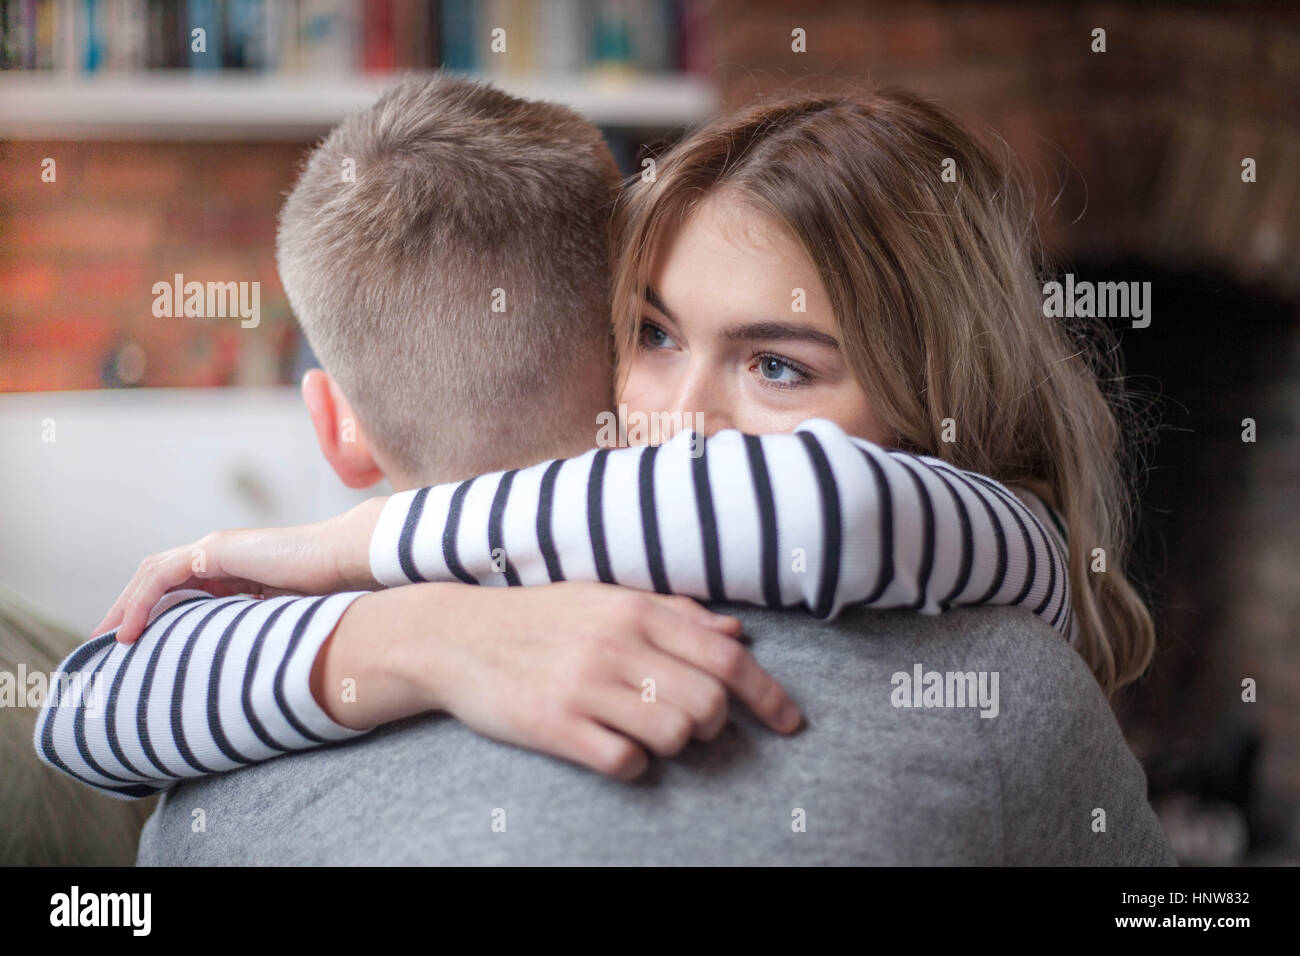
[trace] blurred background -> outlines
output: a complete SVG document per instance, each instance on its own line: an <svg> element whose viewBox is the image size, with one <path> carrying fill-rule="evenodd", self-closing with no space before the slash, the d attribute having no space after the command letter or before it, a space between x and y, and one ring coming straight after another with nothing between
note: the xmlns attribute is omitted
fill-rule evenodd
<svg viewBox="0 0 1300 956"><path fill-rule="evenodd" d="M513 93L568 103L602 127L625 173L719 111L778 88L856 82L903 84L939 101L979 131L1004 138L1028 169L1040 195L1040 226L1063 271L1083 280L1152 282L1153 320L1145 330L1116 325L1128 374L1160 428L1144 452L1136 573L1157 617L1161 646L1150 675L1115 702L1128 739L1148 770L1152 799L1184 863L1292 863L1300 861L1300 444L1300 344L1297 325L1300 274L1300 5L1293 3L1050 3L653 0L0 0L0 503L0 582L13 619L88 633L143 556L219 527L295 523L334 513L356 500L322 463L294 385L310 362L275 274L274 217L306 149L349 110L370 103L394 73L444 68L485 76ZM154 282L260 282L261 320L155 317ZM507 52L491 52L492 28L507 29ZM1257 683L1257 701L1242 701L1245 679Z"/></svg>

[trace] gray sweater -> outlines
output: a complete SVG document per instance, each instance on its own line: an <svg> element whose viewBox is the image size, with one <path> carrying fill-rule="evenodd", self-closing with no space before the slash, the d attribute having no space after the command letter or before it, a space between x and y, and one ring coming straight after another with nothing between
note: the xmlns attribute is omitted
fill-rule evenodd
<svg viewBox="0 0 1300 956"><path fill-rule="evenodd" d="M793 692L808 724L788 738L767 730L737 704L718 739L692 743L677 759L657 760L637 783L619 783L565 762L489 740L444 715L426 715L391 724L353 741L291 754L225 774L181 783L165 795L141 835L139 865L343 864L674 864L1173 865L1173 854L1146 797L1146 780L1092 675L1061 636L1026 610L994 607L959 610L936 616L851 609L829 624L803 614L729 606L745 623L757 660Z"/></svg>

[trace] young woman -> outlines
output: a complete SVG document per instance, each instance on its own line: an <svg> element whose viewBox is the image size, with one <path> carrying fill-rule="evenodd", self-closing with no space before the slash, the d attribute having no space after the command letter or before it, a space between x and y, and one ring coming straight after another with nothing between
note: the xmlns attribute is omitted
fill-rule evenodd
<svg viewBox="0 0 1300 956"><path fill-rule="evenodd" d="M485 546L471 556L446 548L461 526L473 482L400 494L359 508L346 520L270 532L228 532L207 540L208 560L233 593L253 582L313 593L441 578L479 581L493 573L519 584L578 577L779 605L801 602L824 616L850 602L927 610L991 600L1024 604L1067 633L1108 694L1142 673L1154 647L1150 617L1125 577L1127 496L1121 480L1119 427L1099 381L1113 381L1094 343L1042 316L1034 224L1007 169L945 113L904 92L861 96L800 97L759 106L700 130L659 162L655 178L632 188L618 216L614 293L620 400L630 415L699 415L717 446L749 461L755 479L758 527L748 539L762 553L761 568L736 591L723 583L725 541L716 561L692 559L657 546L664 528L641 528L635 549L646 560L620 565L586 513L574 545L588 556L581 562L539 531L528 546L499 548L503 508L555 519L587 503L558 507L545 478L565 467L553 462L493 478L481 516ZM821 485L808 489L821 505L854 480L846 457L854 457L863 487L875 480L874 516L901 513L907 517L896 538L871 540L872 560L827 575L831 520L815 538L821 575L791 576L770 524L781 489L761 487L769 474L762 443L743 436L789 432L797 427L822 453ZM119 640L132 640L163 591L193 582L188 546L143 567L99 629L118 627ZM472 618L495 597L468 589L446 613ZM598 451L579 460L588 491L604 460ZM841 433L855 437L859 457L824 451ZM896 558L923 571L881 584ZM662 460L687 454L680 438L658 453ZM725 521L726 503L712 502L707 520ZM1019 556L1023 582L1006 567L1011 552ZM1098 548L1105 556L1105 572L1089 570ZM1017 499L986 479L1016 488Z"/></svg>

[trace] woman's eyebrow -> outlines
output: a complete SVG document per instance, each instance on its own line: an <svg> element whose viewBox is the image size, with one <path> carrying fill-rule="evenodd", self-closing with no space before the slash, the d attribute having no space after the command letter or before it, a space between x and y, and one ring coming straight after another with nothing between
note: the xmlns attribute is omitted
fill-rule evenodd
<svg viewBox="0 0 1300 956"><path fill-rule="evenodd" d="M803 341L839 350L840 344L835 337L806 326L772 321L763 321L732 327L726 330L724 334L729 341ZM645 293L646 301L671 321L677 321L671 312L664 304L654 288L647 286Z"/></svg>
<svg viewBox="0 0 1300 956"><path fill-rule="evenodd" d="M758 340L804 341L836 349L841 348L838 340L832 336L806 326L774 322L759 322L728 328L724 334L727 339L751 341Z"/></svg>
<svg viewBox="0 0 1300 956"><path fill-rule="evenodd" d="M654 288L647 286L645 294L646 301L666 317L674 321L676 320L673 315L664 304Z"/></svg>

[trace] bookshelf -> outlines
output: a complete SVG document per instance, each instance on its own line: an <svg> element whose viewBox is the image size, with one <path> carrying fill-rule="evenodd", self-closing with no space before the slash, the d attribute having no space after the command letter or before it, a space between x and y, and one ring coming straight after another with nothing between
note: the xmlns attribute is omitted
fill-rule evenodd
<svg viewBox="0 0 1300 956"><path fill-rule="evenodd" d="M0 139L275 141L314 137L334 125L349 111L369 105L394 76L439 68L489 80L510 93L569 105L606 130L675 129L696 125L715 113L719 99L711 81L709 0L148 0L0 0Z"/></svg>
<svg viewBox="0 0 1300 956"><path fill-rule="evenodd" d="M180 70L83 76L21 71L0 72L0 138L21 139L211 140L216 141L310 139L336 124L349 110L367 107L394 78L390 75L249 74L233 71L196 72ZM480 77L516 95L566 104L604 128L675 128L693 126L711 117L718 107L718 90L705 78L692 74L637 75L595 71L577 74L486 73Z"/></svg>

